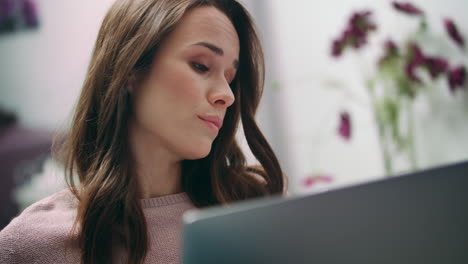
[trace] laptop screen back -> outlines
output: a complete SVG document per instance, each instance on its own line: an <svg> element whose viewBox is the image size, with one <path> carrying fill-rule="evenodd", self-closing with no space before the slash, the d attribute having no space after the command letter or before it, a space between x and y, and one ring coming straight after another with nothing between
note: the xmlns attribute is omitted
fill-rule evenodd
<svg viewBox="0 0 468 264"><path fill-rule="evenodd" d="M308 196L285 199L281 198L273 198L241 203L230 208L216 208L187 213L184 218L183 264L236 263L248 264L259 263L361 263L464 264L468 263L468 162L456 164L409 174L360 185Z"/></svg>

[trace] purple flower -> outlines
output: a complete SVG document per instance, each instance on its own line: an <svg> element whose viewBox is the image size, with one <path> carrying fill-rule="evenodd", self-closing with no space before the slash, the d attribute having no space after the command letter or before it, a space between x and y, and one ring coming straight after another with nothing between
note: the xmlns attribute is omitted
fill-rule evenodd
<svg viewBox="0 0 468 264"><path fill-rule="evenodd" d="M399 50L398 51L398 46L391 40L387 40L384 44L384 55L380 58L379 63L380 64L381 64L387 61L393 57L398 56Z"/></svg>
<svg viewBox="0 0 468 264"><path fill-rule="evenodd" d="M343 33L342 40L353 47L357 49L364 45L366 43L365 34L364 32L357 28L353 27L348 27Z"/></svg>
<svg viewBox="0 0 468 264"><path fill-rule="evenodd" d="M349 141L351 138L351 122L349 113L345 112L342 112L340 115L340 123L338 129L338 133L344 140Z"/></svg>
<svg viewBox="0 0 468 264"><path fill-rule="evenodd" d="M393 1L392 3L394 8L397 10L410 15L424 15L424 12L420 9L416 7L412 4L408 2L401 2Z"/></svg>
<svg viewBox="0 0 468 264"><path fill-rule="evenodd" d="M350 37L353 47L358 48L364 45L367 41L367 36L370 31L374 31L377 27L375 23L371 19L372 12L368 11L360 11L362 12L357 12L352 15L349 21L347 30L345 31L345 35L348 35Z"/></svg>
<svg viewBox="0 0 468 264"><path fill-rule="evenodd" d="M441 57L425 57L424 60L424 64L427 68L432 78L433 79L437 78L441 73L443 73L447 72L449 65L446 59L445 59Z"/></svg>
<svg viewBox="0 0 468 264"><path fill-rule="evenodd" d="M411 63L407 63L405 66L405 72L408 78L413 81L417 83L422 83L421 79L417 76L416 77L415 70L416 70L418 65Z"/></svg>
<svg viewBox="0 0 468 264"><path fill-rule="evenodd" d="M398 53L398 48L396 44L391 40L387 40L384 45L385 49L388 52L386 53L393 54Z"/></svg>
<svg viewBox="0 0 468 264"><path fill-rule="evenodd" d="M22 10L26 26L31 27L37 27L39 23L36 4L33 0L23 0L23 8Z"/></svg>
<svg viewBox="0 0 468 264"><path fill-rule="evenodd" d="M423 64L425 57L423 53L417 44L413 43L410 43L409 45L410 57L410 62L412 62L414 64L419 65Z"/></svg>
<svg viewBox="0 0 468 264"><path fill-rule="evenodd" d="M326 175L314 175L306 177L303 181L303 185L306 187L310 187L316 184L321 182L325 183L329 183L333 181L333 177Z"/></svg>
<svg viewBox="0 0 468 264"><path fill-rule="evenodd" d="M462 36L458 30L458 29L453 21L453 20L446 18L444 21L445 28L447 32L450 37L460 48L464 48L465 44L463 36Z"/></svg>
<svg viewBox="0 0 468 264"><path fill-rule="evenodd" d="M415 70L425 62L425 58L424 55L418 45L414 43L410 43L408 47L409 51L409 59L405 66L405 71L408 78L413 81L421 84L421 80L416 76L415 71Z"/></svg>
<svg viewBox="0 0 468 264"><path fill-rule="evenodd" d="M341 56L344 51L347 47L352 47L358 49L363 46L367 43L367 37L369 32L376 30L377 26L372 22L370 17L372 13L369 11L360 11L362 12L357 12L352 15L349 20L346 29L342 33L340 37L334 40L332 44L332 48L331 52L332 56L337 57Z"/></svg>
<svg viewBox="0 0 468 264"><path fill-rule="evenodd" d="M334 40L332 46L332 55L333 57L337 57L341 56L342 53L345 47L345 43L340 39L336 39L338 40Z"/></svg>
<svg viewBox="0 0 468 264"><path fill-rule="evenodd" d="M446 59L441 57L436 57L426 56L422 51L416 43L410 43L408 47L409 53L409 59L405 66L405 71L408 78L413 81L418 83L422 82L418 76L416 76L415 72L418 67L424 66L428 70L431 77L433 79L437 78L440 74L448 72L449 65Z"/></svg>
<svg viewBox="0 0 468 264"><path fill-rule="evenodd" d="M355 31L360 31L363 35L369 31L375 30L377 28L375 24L371 19L372 13L371 11L365 10L366 11L355 12L351 17L349 20L348 24L350 28L351 28Z"/></svg>
<svg viewBox="0 0 468 264"><path fill-rule="evenodd" d="M449 71L449 75L448 79L449 85L451 91L454 92L457 88L462 87L465 85L466 77L467 74L465 66L461 65L454 68Z"/></svg>

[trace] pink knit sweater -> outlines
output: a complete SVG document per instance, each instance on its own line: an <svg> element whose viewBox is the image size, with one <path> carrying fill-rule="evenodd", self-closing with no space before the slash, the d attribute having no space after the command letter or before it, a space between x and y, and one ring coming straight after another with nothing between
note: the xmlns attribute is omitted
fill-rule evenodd
<svg viewBox="0 0 468 264"><path fill-rule="evenodd" d="M0 264L10 264L35 263L40 264L63 263L80 263L79 252L77 246L66 247L65 240L72 226L76 212L76 201L68 190L63 190L35 203L27 208L7 226L0 233ZM195 208L186 193L181 193L166 196L141 200L142 205L147 223L149 238L149 251L144 263L162 263L166 264L179 263L182 226L182 215L186 210ZM121 263L125 256L122 251L118 251L114 257L114 263Z"/></svg>

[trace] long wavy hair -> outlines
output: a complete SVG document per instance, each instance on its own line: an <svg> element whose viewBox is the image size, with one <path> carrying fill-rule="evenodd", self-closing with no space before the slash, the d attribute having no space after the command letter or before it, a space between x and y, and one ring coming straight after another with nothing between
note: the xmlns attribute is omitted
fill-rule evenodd
<svg viewBox="0 0 468 264"><path fill-rule="evenodd" d="M78 234L78 242L81 252L81 263L109 263L113 254L113 240L121 241L128 255L127 263L142 263L148 250L148 241L146 224L138 195L138 185L133 162L129 154L128 129L129 120L132 114L127 84L131 73L148 71L160 44L175 27L188 10L201 6L212 6L224 13L236 28L240 43L239 69L231 87L236 99L234 104L227 109L224 124L212 145L211 152L204 158L196 160L186 160L182 162L182 187L195 206L199 208L258 197L285 193L286 181L276 156L255 122L255 114L262 94L264 82L264 59L260 43L251 16L239 3L233 0L117 0L110 9L104 19L99 32L80 97L76 107L70 129L64 139L56 142L57 157L64 163L68 186L78 202L77 215L72 231ZM236 130L241 120L248 145L261 166L253 167L247 166L245 157L235 139ZM264 183L251 176L252 172L263 177Z"/></svg>

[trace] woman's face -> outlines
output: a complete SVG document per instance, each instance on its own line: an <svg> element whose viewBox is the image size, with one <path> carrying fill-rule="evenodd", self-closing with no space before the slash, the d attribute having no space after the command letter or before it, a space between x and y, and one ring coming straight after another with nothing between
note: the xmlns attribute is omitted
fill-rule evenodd
<svg viewBox="0 0 468 264"><path fill-rule="evenodd" d="M199 159L208 155L213 141L217 135L225 115L227 108L233 104L235 98L229 85L236 75L239 52L239 40L235 29L229 19L220 11L212 7L199 7L191 10L185 14L175 29L162 43L156 54L151 68L144 76L136 77L136 81L130 82L130 90L133 99L134 113L130 125L134 133L150 147L163 148L179 159Z"/></svg>

